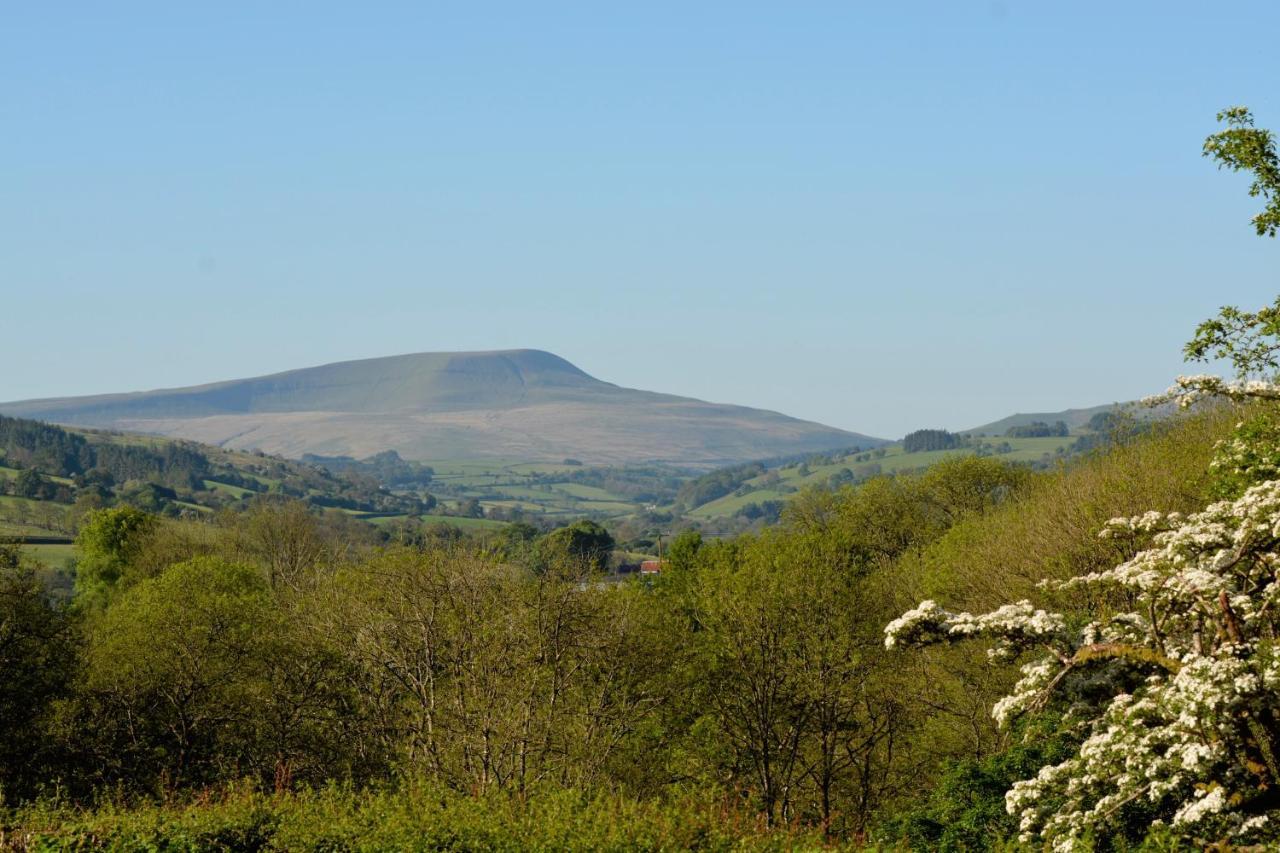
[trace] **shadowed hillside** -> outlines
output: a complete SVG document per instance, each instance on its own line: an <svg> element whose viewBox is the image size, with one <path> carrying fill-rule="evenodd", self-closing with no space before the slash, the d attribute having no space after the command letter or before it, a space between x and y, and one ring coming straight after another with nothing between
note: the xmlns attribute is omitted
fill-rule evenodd
<svg viewBox="0 0 1280 853"><path fill-rule="evenodd" d="M557 461L569 456L593 462L660 461L687 464L710 465L796 453L881 444L880 440L767 411L623 388L595 379L560 357L536 349L493 352L416 354L338 363L260 377L185 388L0 404L0 413L66 424L150 432L236 448L252 448L296 457L306 453L363 457L389 448L408 458L514 458Z"/></svg>

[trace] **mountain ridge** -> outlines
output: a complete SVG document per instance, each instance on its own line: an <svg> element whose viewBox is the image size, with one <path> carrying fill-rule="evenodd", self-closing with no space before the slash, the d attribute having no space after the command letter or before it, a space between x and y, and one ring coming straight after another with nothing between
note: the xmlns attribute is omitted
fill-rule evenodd
<svg viewBox="0 0 1280 853"><path fill-rule="evenodd" d="M623 387L595 378L558 355L533 348L492 351L428 352L346 361L200 385L113 394L0 402L0 413L72 425L149 432L239 449L257 449L294 457L307 453L362 456L393 448L408 458L515 458L557 460L570 456L597 462L659 461L707 466L791 453L883 444L884 440L764 410Z"/></svg>

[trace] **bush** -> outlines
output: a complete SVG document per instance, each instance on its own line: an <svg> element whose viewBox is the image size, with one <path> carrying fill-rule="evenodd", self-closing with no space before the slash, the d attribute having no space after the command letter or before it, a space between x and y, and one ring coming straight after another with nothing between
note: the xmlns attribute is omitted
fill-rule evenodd
<svg viewBox="0 0 1280 853"><path fill-rule="evenodd" d="M496 793L475 797L427 783L409 783L396 788L362 792L338 785L294 795L265 795L243 785L209 793L183 803L144 803L128 808L112 803L84 812L62 802L45 802L0 815L0 835L17 850L159 850L170 851L245 850L302 850L571 851L696 850L700 851L828 849L818 834L790 829L767 829L732 799L707 792L677 796L664 801L642 801L611 793L588 794L564 789L533 792L526 796Z"/></svg>

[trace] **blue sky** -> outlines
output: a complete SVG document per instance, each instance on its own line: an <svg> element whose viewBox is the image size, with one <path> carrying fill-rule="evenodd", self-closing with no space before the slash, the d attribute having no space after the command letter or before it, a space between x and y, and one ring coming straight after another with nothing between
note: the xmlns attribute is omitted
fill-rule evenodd
<svg viewBox="0 0 1280 853"><path fill-rule="evenodd" d="M1247 103L1262 125L1280 128L1276 3L1028 3L584 3L13 3L0 20L0 317L0 400L195 384L339 360L416 351L532 347L555 351L598 377L621 384L767 408L885 437L928 425L963 429L1016 411L1049 410L1132 398L1161 389L1181 370L1180 343L1222 303L1256 306L1275 298L1280 244L1253 236L1245 177L1217 172L1198 152L1219 108Z"/></svg>

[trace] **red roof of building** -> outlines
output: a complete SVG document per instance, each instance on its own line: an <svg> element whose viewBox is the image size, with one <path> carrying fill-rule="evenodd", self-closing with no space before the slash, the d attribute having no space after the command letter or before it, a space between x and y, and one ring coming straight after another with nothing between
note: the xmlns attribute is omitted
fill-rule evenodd
<svg viewBox="0 0 1280 853"><path fill-rule="evenodd" d="M654 574L659 573L662 567L662 561L656 560L646 560L641 562L640 567L640 572L646 574Z"/></svg>

